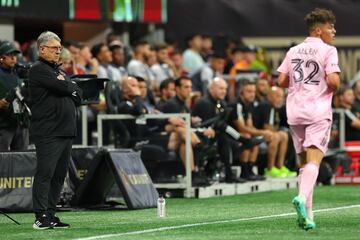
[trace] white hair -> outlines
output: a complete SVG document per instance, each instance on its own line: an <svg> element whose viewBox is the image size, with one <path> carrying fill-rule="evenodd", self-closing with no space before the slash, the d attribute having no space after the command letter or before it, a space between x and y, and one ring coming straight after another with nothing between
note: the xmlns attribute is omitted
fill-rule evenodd
<svg viewBox="0 0 360 240"><path fill-rule="evenodd" d="M208 86L208 90L209 89L215 85L220 83L221 82L225 82L226 86L227 84L227 83L223 78L219 77L214 77L211 81Z"/></svg>
<svg viewBox="0 0 360 240"><path fill-rule="evenodd" d="M42 33L41 33L38 38L37 41L37 47L39 48L41 46L46 45L49 40L54 39L60 42L61 42L61 40L58 36L58 35L50 31L46 31Z"/></svg>

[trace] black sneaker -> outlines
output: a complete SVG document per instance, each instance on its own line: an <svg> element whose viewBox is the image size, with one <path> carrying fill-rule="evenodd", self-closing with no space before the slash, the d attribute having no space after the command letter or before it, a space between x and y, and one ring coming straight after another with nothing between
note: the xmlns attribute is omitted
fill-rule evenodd
<svg viewBox="0 0 360 240"><path fill-rule="evenodd" d="M35 221L33 225L33 229L39 230L43 230L52 228L52 226L50 222L49 216L46 214L42 214L38 216L37 216Z"/></svg>
<svg viewBox="0 0 360 240"><path fill-rule="evenodd" d="M61 222L59 218L55 216L53 216L50 223L53 229L54 228L70 228L70 225L66 223Z"/></svg>
<svg viewBox="0 0 360 240"><path fill-rule="evenodd" d="M192 172L192 185L195 186L202 187L211 185L210 181L207 178L207 177L198 172Z"/></svg>
<svg viewBox="0 0 360 240"><path fill-rule="evenodd" d="M229 176L228 178L228 175L225 179L225 182L228 183L243 183L247 182L246 179L240 177L238 178L234 176Z"/></svg>

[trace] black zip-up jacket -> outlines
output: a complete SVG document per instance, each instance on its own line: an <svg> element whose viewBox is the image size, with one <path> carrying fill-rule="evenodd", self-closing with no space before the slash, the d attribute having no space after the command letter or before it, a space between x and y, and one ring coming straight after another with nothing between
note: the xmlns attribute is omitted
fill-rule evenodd
<svg viewBox="0 0 360 240"><path fill-rule="evenodd" d="M15 87L20 86L20 81L17 75L14 70L15 69L9 69L1 68L0 66L0 99L6 98L7 97L9 92L15 88ZM6 108L0 109L0 129L5 129L10 130L15 129L18 125L18 121L14 112L12 105L12 100L11 103L8 108Z"/></svg>
<svg viewBox="0 0 360 240"><path fill-rule="evenodd" d="M39 57L39 60L33 64L29 72L29 89L32 115L30 125L30 139L35 141L43 137L55 136L60 137L72 137L76 136L76 106L80 106L81 102L82 91L77 85L68 78L64 72L59 69L58 65L49 62ZM59 80L60 75L64 76L66 80Z"/></svg>

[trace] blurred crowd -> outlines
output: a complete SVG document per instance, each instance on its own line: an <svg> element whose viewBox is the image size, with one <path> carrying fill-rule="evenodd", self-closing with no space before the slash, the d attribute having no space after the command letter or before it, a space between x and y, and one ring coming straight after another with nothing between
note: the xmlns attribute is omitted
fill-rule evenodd
<svg viewBox="0 0 360 240"><path fill-rule="evenodd" d="M129 114L139 117L135 120L107 121L104 125L103 144L118 147L140 149L151 154L143 155L151 161L151 157L160 151L165 152L165 158L173 158L181 160L185 166L186 153L185 136L186 123L183 118L176 117L160 120L143 120L139 116L149 113L159 114L166 113L191 113L190 155L192 176L196 184L209 184L209 179L219 178L226 182L241 182L257 180L263 180L267 177L289 177L296 176L297 166L296 158L287 124L285 107L286 91L276 86L276 75L267 61L265 50L260 47L244 45L241 41L229 40L221 51L214 51L212 38L208 36L193 35L186 39L187 48L183 51L174 43L158 43L153 45L145 41L140 41L130 46L124 44L118 34L110 33L103 42L90 46L85 43L74 41L64 41L60 59L61 67L68 75L92 74L109 80L100 96L99 103L88 106L87 116L88 122L88 145L95 145L97 130L96 116L101 113L110 114ZM0 133L1 151L22 150L28 148L28 138L26 122L20 114L14 115L12 103L19 97L9 97L9 90L24 84L27 67L37 59L37 47L35 41L21 44L4 41L0 45ZM334 98L334 108L341 108L345 110L346 127L345 138L350 141L360 140L360 85L358 80L351 86L344 85ZM334 114L331 146L338 147L339 129L339 114ZM79 117L79 135L75 143L81 144L81 122ZM233 171L233 166L240 166L241 173L238 177ZM150 145L161 149L150 148ZM31 110L31 99L29 105Z"/></svg>

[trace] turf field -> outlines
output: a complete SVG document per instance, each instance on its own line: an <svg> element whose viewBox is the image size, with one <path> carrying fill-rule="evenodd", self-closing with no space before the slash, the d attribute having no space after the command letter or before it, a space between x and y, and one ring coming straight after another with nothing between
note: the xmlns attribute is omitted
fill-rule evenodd
<svg viewBox="0 0 360 240"><path fill-rule="evenodd" d="M17 226L4 217L0 215L0 239L37 239L158 239L174 239L178 240L187 239L284 239L360 239L360 186L333 186L331 187L317 187L315 194L315 210L323 209L315 214L317 229L307 232L297 227L293 208L290 202L292 198L296 193L295 189L290 190L206 199L167 199L167 216L164 220L156 218L156 209L150 209L130 211L126 210L112 211L94 211L62 212L58 214L64 222L70 223L73 227L63 230L52 230L36 231L32 229L33 214L10 214L23 225Z"/></svg>

